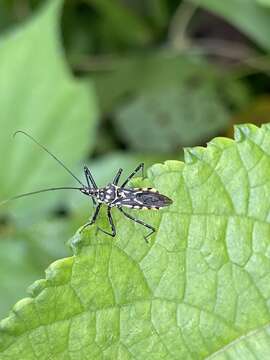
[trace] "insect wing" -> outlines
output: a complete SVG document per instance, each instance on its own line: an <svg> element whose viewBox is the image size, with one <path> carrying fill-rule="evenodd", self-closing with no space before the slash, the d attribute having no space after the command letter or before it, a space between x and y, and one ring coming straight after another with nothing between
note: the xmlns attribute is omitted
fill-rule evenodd
<svg viewBox="0 0 270 360"><path fill-rule="evenodd" d="M136 192L135 197L136 201L137 201L142 205L149 208L159 208L163 207L168 206L172 204L172 200L167 197L166 196L156 192L146 191Z"/></svg>

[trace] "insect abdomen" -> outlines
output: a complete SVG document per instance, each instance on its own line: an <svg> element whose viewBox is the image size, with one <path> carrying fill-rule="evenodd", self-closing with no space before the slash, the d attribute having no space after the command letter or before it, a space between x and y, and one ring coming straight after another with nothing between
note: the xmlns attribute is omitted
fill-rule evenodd
<svg viewBox="0 0 270 360"><path fill-rule="evenodd" d="M126 189L126 188L122 190L121 198L117 202L116 206L123 206L135 209L154 209L158 210L160 208L170 205L172 202L172 200L165 196L157 192L157 190L150 188L146 188Z"/></svg>
<svg viewBox="0 0 270 360"><path fill-rule="evenodd" d="M172 204L172 200L165 196L157 192L149 191L140 191L142 192L137 192L135 199L143 206L150 209L163 207L168 206Z"/></svg>

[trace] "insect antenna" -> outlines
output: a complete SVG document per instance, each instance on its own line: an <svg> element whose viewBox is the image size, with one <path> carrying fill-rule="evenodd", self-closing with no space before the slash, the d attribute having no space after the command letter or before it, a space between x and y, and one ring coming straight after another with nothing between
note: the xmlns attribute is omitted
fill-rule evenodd
<svg viewBox="0 0 270 360"><path fill-rule="evenodd" d="M0 206L1 206L11 201L24 197L28 196L45 192L59 190L65 190L69 189L74 190L81 190L81 188L73 187L55 187L51 188L43 189L31 192L25 193L18 195L15 196L7 199L1 202L0 201Z"/></svg>
<svg viewBox="0 0 270 360"><path fill-rule="evenodd" d="M26 132L21 130L17 130L13 135L13 137L20 133L24 135L30 139L46 152L62 166L70 175L80 183L83 187L85 186L75 174L59 159L52 153L43 145L40 143L34 138Z"/></svg>

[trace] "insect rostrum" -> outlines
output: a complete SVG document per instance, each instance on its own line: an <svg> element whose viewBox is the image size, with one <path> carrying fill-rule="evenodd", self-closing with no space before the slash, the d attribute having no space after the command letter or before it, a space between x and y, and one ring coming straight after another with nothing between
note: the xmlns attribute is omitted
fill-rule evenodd
<svg viewBox="0 0 270 360"><path fill-rule="evenodd" d="M87 184L88 185L84 185L77 176L72 173L70 169L44 146L27 133L23 131L17 131L14 135L21 133L28 137L58 162L76 181L80 183L81 187L59 187L44 189L23 194L18 195L0 203L0 205L8 201L31 195L49 191L62 190L67 189L78 190L85 195L90 196L95 207L94 213L92 217L80 230L81 231L87 227L94 224L97 218L102 205L107 205L107 214L111 229L111 233L98 227L100 231L113 237L116 235L116 231L113 219L111 214L111 210L114 206L120 211L129 219L148 228L150 231L145 237L144 235L145 240L155 232L155 228L141 220L134 217L125 211L123 208L159 210L161 208L168 206L172 204L172 200L166 196L161 194L155 188L133 188L127 186L128 182L141 170L143 176L144 165L143 163L139 164L136 168L119 187L118 185L123 169L119 169L112 182L105 187L101 188L98 188L88 167L84 166L84 172Z"/></svg>

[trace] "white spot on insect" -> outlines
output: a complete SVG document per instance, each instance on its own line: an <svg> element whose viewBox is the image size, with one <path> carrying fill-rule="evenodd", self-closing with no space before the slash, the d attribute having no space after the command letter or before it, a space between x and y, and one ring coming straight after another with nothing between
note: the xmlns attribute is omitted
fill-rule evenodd
<svg viewBox="0 0 270 360"><path fill-rule="evenodd" d="M109 196L111 195L106 195L106 199L104 200L112 198Z"/></svg>
<svg viewBox="0 0 270 360"><path fill-rule="evenodd" d="M135 209L140 209L142 207L135 205L132 207Z"/></svg>
<svg viewBox="0 0 270 360"><path fill-rule="evenodd" d="M111 188L110 190L109 188L107 191L108 194L111 194L112 192Z"/></svg>

